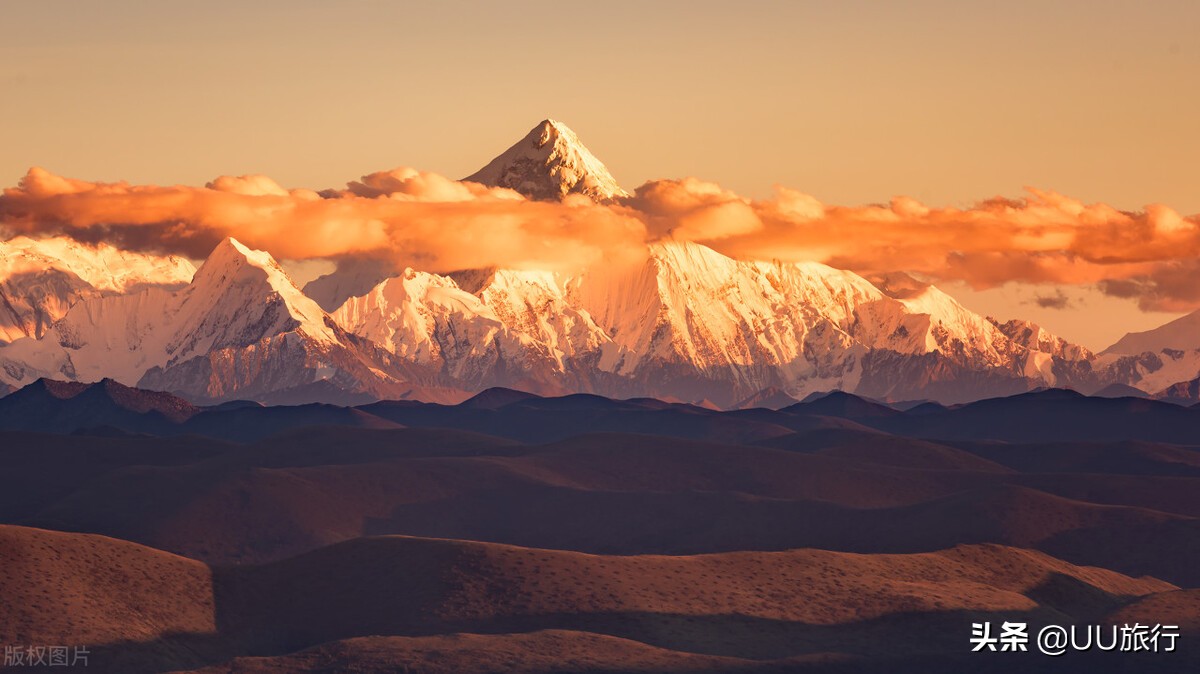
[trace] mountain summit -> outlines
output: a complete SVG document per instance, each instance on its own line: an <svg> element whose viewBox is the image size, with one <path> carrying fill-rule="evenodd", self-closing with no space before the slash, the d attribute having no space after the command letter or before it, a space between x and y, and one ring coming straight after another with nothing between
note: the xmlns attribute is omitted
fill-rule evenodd
<svg viewBox="0 0 1200 674"><path fill-rule="evenodd" d="M592 154L573 131L563 123L548 119L538 124L521 140L481 169L464 180L495 187L510 188L533 200L558 200L569 194L582 194L598 201L606 201L629 195L619 185L602 162Z"/></svg>

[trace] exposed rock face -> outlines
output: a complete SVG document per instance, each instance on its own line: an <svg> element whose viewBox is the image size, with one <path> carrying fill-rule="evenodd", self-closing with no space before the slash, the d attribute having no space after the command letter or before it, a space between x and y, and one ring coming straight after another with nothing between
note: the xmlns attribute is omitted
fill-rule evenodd
<svg viewBox="0 0 1200 674"><path fill-rule="evenodd" d="M569 194L581 194L598 201L606 201L629 195L619 185L602 162L587 149L572 130L560 122L547 119L540 123L521 140L484 167L464 180L491 186L512 189L531 199L540 200L558 200Z"/></svg>
<svg viewBox="0 0 1200 674"><path fill-rule="evenodd" d="M1200 403L1200 377L1187 381L1179 382L1156 393L1154 397L1160 399L1183 404L1191 404Z"/></svg>

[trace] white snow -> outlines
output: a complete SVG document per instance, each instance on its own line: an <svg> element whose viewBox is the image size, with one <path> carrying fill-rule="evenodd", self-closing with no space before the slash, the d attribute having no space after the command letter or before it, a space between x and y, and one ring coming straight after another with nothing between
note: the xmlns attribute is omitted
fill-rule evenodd
<svg viewBox="0 0 1200 674"><path fill-rule="evenodd" d="M188 285L176 291L152 287L125 295L90 297L78 302L39 339L27 336L0 349L0 363L7 363L0 378L19 385L43 376L91 381L107 377L134 386L148 369L176 364L225 348L249 346L278 334L300 332L317 342L334 343L337 336L325 322L325 313L296 287L269 254L247 248L235 240L226 239L213 251Z"/></svg>
<svg viewBox="0 0 1200 674"><path fill-rule="evenodd" d="M163 256L125 251L106 244L86 245L65 237L38 239L19 237L0 243L0 345L27 336L39 337L72 306L82 298L129 293L147 287L177 288L189 283L196 268L186 259L175 256Z"/></svg>
<svg viewBox="0 0 1200 674"><path fill-rule="evenodd" d="M486 377L498 368L525 376L591 381L606 374L641 382L647 392L655 391L654 373L666 366L678 366L755 391L781 384L794 397L838 387L852 390L859 380L861 356L877 348L915 356L937 351L975 368L998 368L1053 384L1052 356L1009 339L993 322L968 310L932 285L897 300L856 274L815 263L791 264L737 261L694 243L668 242L651 245L642 260L602 264L573 277L538 271L493 270L459 275L474 293L447 277L410 270L345 303L332 316L343 328L372 340L407 360L436 365L457 377Z"/></svg>
<svg viewBox="0 0 1200 674"><path fill-rule="evenodd" d="M573 275L534 270L483 270L446 276L409 269L350 299L330 315L299 290L272 256L229 239L219 245L183 289L152 287L121 295L82 297L40 339L24 337L0 349L0 381L17 386L42 376L93 381L107 376L134 386L152 369L161 373L202 356L222 370L222 392L262 373L238 369L274 367L264 359L315 347L319 353L299 356L316 379L342 376L327 354L346 347L333 324L370 341L407 363L446 378L440 385L475 387L486 385L541 386L566 390L596 390L620 381L625 390L656 394L665 373L683 373L747 395L773 386L796 398L835 387L853 391L864 375L863 359L872 352L889 352L905 358L937 353L971 371L998 371L1045 385L1056 384L1056 362L1092 359L1091 355L1029 323L1014 321L1002 325L968 310L930 284L887 292L854 273L819 264L737 261L698 244L669 241L648 246L642 259L610 261ZM1161 368L1121 362L1142 387L1174 384L1200 359L1189 354ZM358 376L380 376L374 360ZM1107 367L1120 358L1107 355L1096 367ZM389 372L388 380L403 381L402 372ZM179 382L179 391L204 382Z"/></svg>
<svg viewBox="0 0 1200 674"><path fill-rule="evenodd" d="M1162 349L1185 350L1192 350L1200 348L1200 309L1149 331L1129 333L1100 353L1107 354L1138 354L1146 352L1160 353Z"/></svg>

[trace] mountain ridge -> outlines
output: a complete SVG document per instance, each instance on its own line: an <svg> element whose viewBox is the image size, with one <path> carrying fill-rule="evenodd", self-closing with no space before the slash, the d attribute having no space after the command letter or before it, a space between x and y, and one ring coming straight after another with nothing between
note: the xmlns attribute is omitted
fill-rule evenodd
<svg viewBox="0 0 1200 674"><path fill-rule="evenodd" d="M801 432L883 432L912 438L989 439L1008 442L1097 441L1119 440L1199 444L1196 425L1200 420L1200 407L1149 398L1089 396L1067 389L1045 389L946 407L930 403L902 410L850 393L836 391L783 406L789 400L777 391L751 398L746 409L720 410L650 398L616 399L590 394L544 396L514 389L492 388L454 404L410 400L358 401L344 405L304 402L276 405L245 403L198 405L171 393L127 387L111 380L92 384L40 379L0 399L0 432L22 431L93 434L100 431L165 436L193 435L238 441L315 426L374 428L453 428L526 442L551 442L580 435L617 432L756 444Z"/></svg>
<svg viewBox="0 0 1200 674"><path fill-rule="evenodd" d="M343 258L335 270L299 288L274 258L230 238L219 243L198 270L185 261L54 239L0 242L0 299L20 309L0 315L0 394L43 377L89 382L110 378L127 385L170 391L204 404L243 399L275 404L423 398L453 403L495 386L548 394L591 393L617 398L649 397L732 407L780 403L837 388L885 401L928 400L952 404L1049 387L1072 387L1087 393L1127 386L1184 403L1200 367L1200 339L1190 342L1195 315L1126 339L1097 355L1026 320L1001 321L972 312L937 287L899 272L874 279L814 262L784 263L733 259L697 243L668 240L649 242L642 253L568 272L493 267L438 274L411 268L395 271L389 259ZM469 179L520 191L529 199L562 200L581 195L605 204L628 195L567 125L547 119ZM48 278L26 283L8 271L57 252Z"/></svg>
<svg viewBox="0 0 1200 674"><path fill-rule="evenodd" d="M544 393L578 391L620 397L645 396L686 400L711 399L728 408L768 388L797 399L814 392L838 388L891 399L935 397L953 402L1045 386L1089 383L1079 362L1091 354L1026 322L998 323L971 312L930 284L898 300L856 274L815 263L790 264L736 261L698 244L668 241L649 245L644 260L626 265L599 265L575 275L498 269L444 276L408 269L340 307L331 317L349 332L360 334L401 357L432 366L469 391L502 385ZM932 383L941 393L923 395Z"/></svg>
<svg viewBox="0 0 1200 674"><path fill-rule="evenodd" d="M1156 355L1107 357L1107 370L1093 370L1094 355L1025 321L998 322L971 312L930 284L895 298L858 275L815 263L790 264L736 261L692 242L652 243L641 262L593 267L575 275L528 270L491 269L467 275L441 275L407 269L329 313L303 293L270 255L228 239L218 245L187 285L175 291L153 286L130 294L90 297L77 302L37 340L28 336L0 349L0 383L15 388L41 377L88 381L112 378L126 385L175 392L203 404L241 398L281 402L349 402L425 395L455 400L495 385L550 395L580 392L612 396L710 400L731 408L767 389L798 400L815 392L840 389L888 400L930 399L959 402L1050 386L1072 386L1090 390L1142 381L1158 362Z"/></svg>

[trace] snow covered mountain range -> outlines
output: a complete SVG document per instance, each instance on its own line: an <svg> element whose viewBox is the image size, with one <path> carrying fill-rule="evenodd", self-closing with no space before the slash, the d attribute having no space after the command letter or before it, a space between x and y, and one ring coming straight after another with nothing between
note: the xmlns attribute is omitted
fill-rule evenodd
<svg viewBox="0 0 1200 674"><path fill-rule="evenodd" d="M641 260L596 266L571 276L543 271L485 269L442 275L409 269L389 278L377 263L347 264L301 291L272 257L228 238L196 270L188 260L127 252L60 239L0 241L0 387L12 390L42 378L91 381L109 378L129 386L173 392L200 404L242 399L273 403L320 401L351 403L388 397L454 401L495 385L552 395L583 391L615 397L645 396L733 407L744 401L769 401L773 406L836 388L879 399L957 402L1054 386L1093 392L1131 387L1167 397L1186 398L1200 367L1200 312L1152 332L1130 335L1099 355L1024 321L999 322L971 312L937 288L903 276L871 282L858 275L815 263L790 264L734 260L695 243L664 241L650 245ZM556 199L573 193L610 201L628 195L567 127L549 120L468 180L516 189L532 199Z"/></svg>
<svg viewBox="0 0 1200 674"><path fill-rule="evenodd" d="M268 253L248 249L233 239L226 239L211 254L186 285L173 289L165 283L126 294L81 297L39 337L20 338L0 349L0 381L13 389L40 378L90 382L108 378L129 386L176 392L198 403L247 398L267 402L305 402L315 400L360 401L411 396L423 382L433 381L374 345L344 332L314 301L303 294Z"/></svg>

